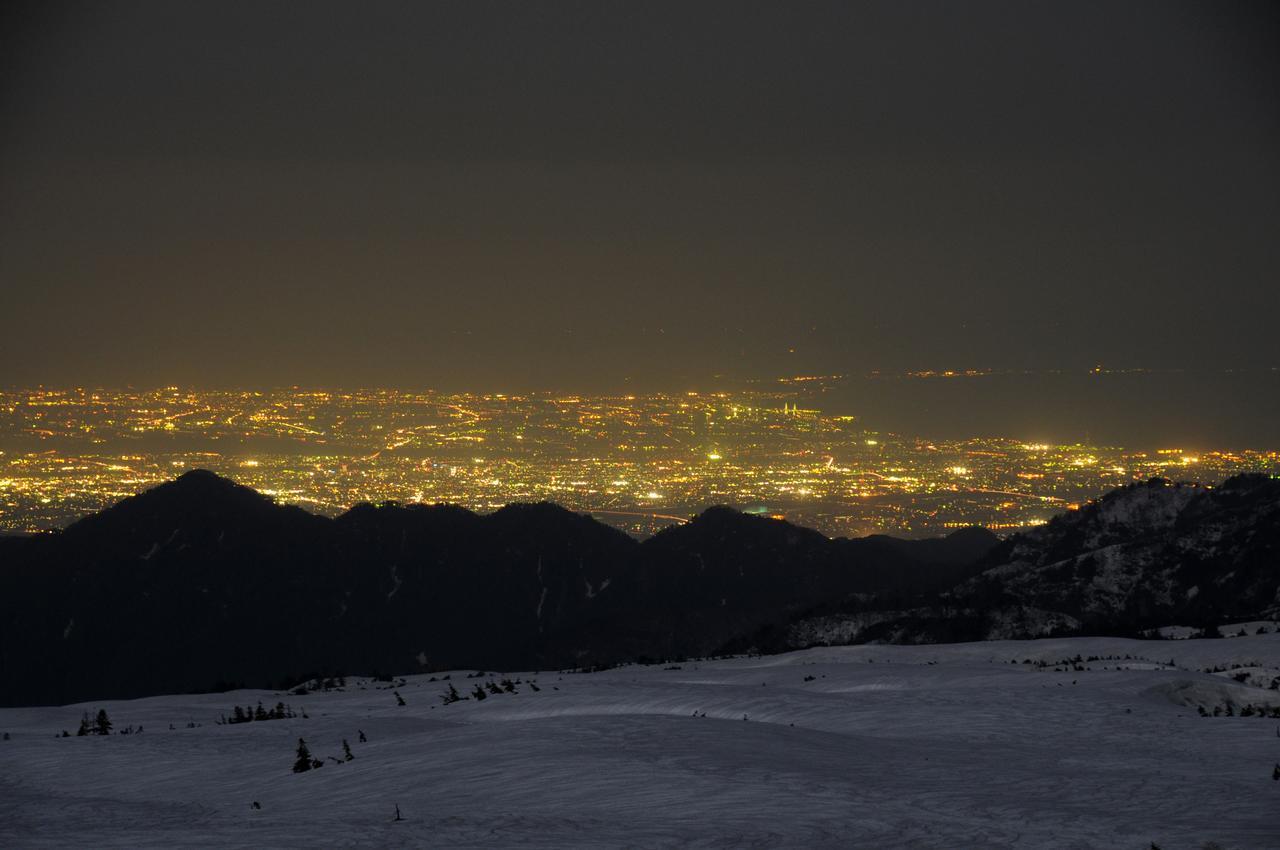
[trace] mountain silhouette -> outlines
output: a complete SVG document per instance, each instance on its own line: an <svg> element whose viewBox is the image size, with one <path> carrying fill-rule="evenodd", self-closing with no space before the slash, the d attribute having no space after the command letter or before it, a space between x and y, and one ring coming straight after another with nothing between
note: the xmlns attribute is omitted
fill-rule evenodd
<svg viewBox="0 0 1280 850"><path fill-rule="evenodd" d="M712 653L760 629L777 626L826 599L886 590L941 591L969 574L964 567L998 540L984 530L935 541L830 540L809 529L716 506L641 543L585 515L548 503L510 505L486 516L448 505L359 504L333 520L285 505L210 472L198 469L76 522L60 532L0 540L0 703L41 704L244 686L281 687L316 673L414 672L463 667L538 669Z"/></svg>
<svg viewBox="0 0 1280 850"><path fill-rule="evenodd" d="M1130 485L1003 543L983 529L965 529L934 540L906 541L884 536L831 540L812 530L718 506L640 542L585 515L548 503L510 505L486 516L449 505L360 504L332 520L290 507L207 471L193 471L52 533L0 539L0 704L44 704L247 686L282 688L318 674L406 673L459 668L548 669L865 641L924 642L1089 633L1130 634L1170 622L1199 625L1280 614L1280 481L1263 475L1240 475L1215 488L1153 481Z"/></svg>
<svg viewBox="0 0 1280 850"><path fill-rule="evenodd" d="M1280 614L1280 481L1263 475L1239 475L1214 488L1154 481L1130 485L1003 543L983 529L963 529L941 539L909 541L883 536L833 540L803 527L718 506L642 541L553 503L513 504L485 516L450 505L360 504L332 520L291 507L207 471L193 471L51 533L0 539L0 704L43 704L250 686L282 688L318 674L407 673L459 668L548 669L865 641L923 642L1088 633L1130 634L1173 622L1194 625Z"/></svg>

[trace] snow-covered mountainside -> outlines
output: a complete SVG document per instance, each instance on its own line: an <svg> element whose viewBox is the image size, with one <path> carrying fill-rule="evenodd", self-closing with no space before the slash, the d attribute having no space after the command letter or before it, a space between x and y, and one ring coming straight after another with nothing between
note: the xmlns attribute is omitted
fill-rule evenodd
<svg viewBox="0 0 1280 850"><path fill-rule="evenodd" d="M1048 848L1133 848L1261 850L1278 847L1280 724L1280 632L1221 640L1138 641L1118 638L1073 638L928 646L860 646L584 673L435 674L385 682L349 678L344 687L309 693L246 691L0 711L0 847L293 847L360 846ZM257 704L287 703L285 717L227 724L218 721ZM113 734L75 736L82 714L109 718ZM321 767L294 774L300 737ZM445 703L450 685L465 699Z"/></svg>
<svg viewBox="0 0 1280 850"><path fill-rule="evenodd" d="M799 619L790 628L790 645L856 641L929 642L938 640L1022 638L1053 634L1126 634L1172 622L1209 626L1225 621L1271 616L1280 611L1280 480L1262 475L1240 475L1212 488L1157 480L1126 486L1032 531L1011 538L984 558L979 573L925 606L895 610L887 606L817 614Z"/></svg>
<svg viewBox="0 0 1280 850"><path fill-rule="evenodd" d="M1280 612L1280 481L1264 476L1238 476L1213 489L1157 481L1129 486L1012 542L1004 563L956 590L957 598L980 597L992 587L1021 605L1076 617L1085 627L1097 623L1145 625L1159 620L1214 621Z"/></svg>

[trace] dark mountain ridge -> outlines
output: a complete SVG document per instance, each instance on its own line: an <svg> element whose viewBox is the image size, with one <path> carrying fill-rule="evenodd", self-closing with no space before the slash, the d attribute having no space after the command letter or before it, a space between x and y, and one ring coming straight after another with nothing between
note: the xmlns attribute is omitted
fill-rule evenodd
<svg viewBox="0 0 1280 850"><path fill-rule="evenodd" d="M915 642L1035 637L1052 634L1130 634L1172 622L1195 625L1280 615L1280 479L1243 474L1214 487L1154 481L1130 485L1003 543L982 529L966 529L936 540L905 541L883 536L834 540L789 523L714 507L641 543L587 516L548 503L511 505L486 516L448 505L360 504L333 520L290 507L208 472L197 470L52 533L0 539L0 704L41 704L244 686L281 687L316 674L403 673L455 668L546 669L866 641Z"/></svg>
<svg viewBox="0 0 1280 850"><path fill-rule="evenodd" d="M835 540L784 522L714 507L641 543L589 517L549 504L517 504L484 516L453 506L358 505L333 520L284 505L207 471L194 471L52 533L0 540L0 704L35 704L245 686L279 686L317 672L412 672L461 667L550 668L711 653L760 628L778 627L823 600L896 588L933 594L968 576L974 553L998 542L985 531L965 531L939 541Z"/></svg>

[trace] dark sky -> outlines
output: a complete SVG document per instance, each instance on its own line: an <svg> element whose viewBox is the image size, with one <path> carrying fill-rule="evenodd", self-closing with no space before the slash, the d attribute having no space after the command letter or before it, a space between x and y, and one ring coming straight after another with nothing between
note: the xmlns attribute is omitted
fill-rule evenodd
<svg viewBox="0 0 1280 850"><path fill-rule="evenodd" d="M1257 367L1280 365L1275 323L1280 312L1280 15L1275 4L1155 2L723 3L165 3L34 4L5 12L0 78L0 384L378 384L449 389L590 388L679 385L721 373L738 377L916 368L1083 368L1091 365Z"/></svg>

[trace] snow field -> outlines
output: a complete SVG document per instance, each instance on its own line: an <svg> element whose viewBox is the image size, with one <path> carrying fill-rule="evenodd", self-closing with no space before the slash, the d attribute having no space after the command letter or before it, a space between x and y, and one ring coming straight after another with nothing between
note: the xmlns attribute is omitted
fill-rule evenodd
<svg viewBox="0 0 1280 850"><path fill-rule="evenodd" d="M1201 671L1240 663L1280 670L1280 633L1225 640L1138 641L1090 637L916 647L872 646L822 648L776 656L623 668L594 673L509 673L542 688L443 705L446 683L415 675L396 687L408 704L401 708L387 685L352 678L347 689L299 696L264 691L97 702L65 707L0 709L0 730L12 736L0 745L0 847L257 847L344 846L1064 848L1198 848L1212 840L1227 848L1280 848L1280 785L1270 774L1280 757L1280 719L1199 716L1195 705L1280 706L1280 693ZM260 699L269 708L281 700L310 717L215 726L217 718ZM143 725L143 734L55 738L104 707L117 728ZM290 772L299 736L326 765L306 773ZM481 680L455 670L449 680L465 695ZM356 759L336 765L344 737Z"/></svg>

